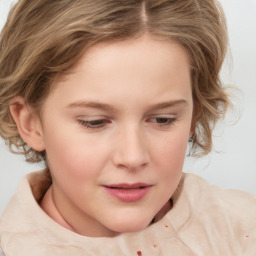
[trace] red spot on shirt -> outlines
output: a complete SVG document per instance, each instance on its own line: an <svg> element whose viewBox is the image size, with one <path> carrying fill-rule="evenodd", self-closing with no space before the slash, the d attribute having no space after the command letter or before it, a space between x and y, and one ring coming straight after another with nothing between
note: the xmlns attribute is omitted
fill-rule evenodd
<svg viewBox="0 0 256 256"><path fill-rule="evenodd" d="M137 251L137 255L140 256L142 256L142 252L141 251Z"/></svg>

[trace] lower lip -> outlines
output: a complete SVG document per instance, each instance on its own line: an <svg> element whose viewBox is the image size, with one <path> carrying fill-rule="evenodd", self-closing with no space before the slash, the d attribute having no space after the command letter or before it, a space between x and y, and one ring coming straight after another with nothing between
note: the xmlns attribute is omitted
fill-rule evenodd
<svg viewBox="0 0 256 256"><path fill-rule="evenodd" d="M121 189L105 187L104 188L110 195L122 201L127 202L135 202L140 200L146 196L149 192L151 188L151 186L147 186L139 189Z"/></svg>

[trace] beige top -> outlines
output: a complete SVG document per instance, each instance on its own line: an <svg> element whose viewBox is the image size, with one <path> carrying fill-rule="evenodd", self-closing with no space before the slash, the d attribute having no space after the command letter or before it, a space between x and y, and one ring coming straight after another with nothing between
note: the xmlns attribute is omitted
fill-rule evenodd
<svg viewBox="0 0 256 256"><path fill-rule="evenodd" d="M0 221L0 228L1 246L6 256L59 256L68 256L72 255L79 256L93 255L102 256L120 256L124 255L137 256L173 255L177 256L184 255L208 256L212 255L229 256L256 256L256 197L247 193L236 190L226 190L210 185L203 179L192 174L184 174L180 184L173 198L174 204L172 209L159 221L151 225L141 232L123 234L113 238L98 238L84 237L64 228L52 220L39 206L37 202L42 197L49 185L43 179L42 172L35 172L26 176L21 182L16 193L5 210Z"/></svg>

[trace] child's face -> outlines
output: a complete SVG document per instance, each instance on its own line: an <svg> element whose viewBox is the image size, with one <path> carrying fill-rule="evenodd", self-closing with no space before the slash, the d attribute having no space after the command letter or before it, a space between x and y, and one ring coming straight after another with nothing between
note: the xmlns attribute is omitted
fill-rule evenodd
<svg viewBox="0 0 256 256"><path fill-rule="evenodd" d="M42 138L53 180L53 196L57 208L66 221L80 234L90 236L110 236L120 232L138 231L148 226L154 217L168 201L176 189L180 179L188 140L191 132L191 125L193 106L191 87L189 59L184 49L177 44L163 41L157 41L145 36L138 39L129 40L118 42L99 44L89 49L77 65L72 69L72 73L56 82L55 88L47 98L42 109L41 126Z"/></svg>

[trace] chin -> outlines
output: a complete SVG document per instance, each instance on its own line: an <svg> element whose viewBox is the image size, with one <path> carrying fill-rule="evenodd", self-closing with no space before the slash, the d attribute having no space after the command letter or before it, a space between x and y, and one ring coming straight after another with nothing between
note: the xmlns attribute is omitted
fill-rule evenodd
<svg viewBox="0 0 256 256"><path fill-rule="evenodd" d="M115 221L114 225L112 225L111 230L118 233L138 232L149 226L152 221L153 217L151 218L141 218L135 217L132 219L130 218L126 220L122 219L120 221Z"/></svg>

